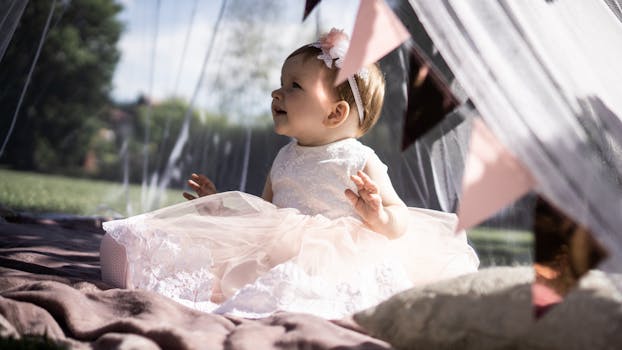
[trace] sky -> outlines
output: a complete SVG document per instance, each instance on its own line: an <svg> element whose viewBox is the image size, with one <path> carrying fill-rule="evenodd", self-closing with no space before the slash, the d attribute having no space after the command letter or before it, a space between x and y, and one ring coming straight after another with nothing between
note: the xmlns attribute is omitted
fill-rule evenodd
<svg viewBox="0 0 622 350"><path fill-rule="evenodd" d="M118 0L125 7L119 17L126 27L119 43L121 58L113 78L113 98L120 102L134 101L140 93L152 96L156 101L175 95L190 100L197 84L221 4L219 0L160 0L159 16L156 21L157 0ZM306 42L303 38L316 33L318 26L322 32L336 26L351 34L358 6L358 0L323 0L303 24L304 0L280 1L277 20L266 21L266 33L271 33L263 46L269 49L278 45L285 48L283 55ZM227 56L226 48L232 45L224 39L230 23L240 20L226 7L225 14L210 57L206 74L194 105L208 109L215 109L218 102L209 92L217 75L226 74L217 70L223 63L235 59ZM266 99L265 110L269 109L269 93L261 93L266 96L253 98L251 103L263 105ZM276 64L270 77L277 88L279 68ZM263 0L247 0L256 4ZM249 67L255 63L248 59Z"/></svg>

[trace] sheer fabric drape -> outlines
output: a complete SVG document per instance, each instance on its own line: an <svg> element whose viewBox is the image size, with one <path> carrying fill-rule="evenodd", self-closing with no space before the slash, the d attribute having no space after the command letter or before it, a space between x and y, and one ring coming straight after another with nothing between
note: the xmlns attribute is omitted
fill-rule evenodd
<svg viewBox="0 0 622 350"><path fill-rule="evenodd" d="M19 21L28 2L27 0L8 0L0 2L0 62L1 62L5 52L12 38Z"/></svg>
<svg viewBox="0 0 622 350"><path fill-rule="evenodd" d="M622 26L616 12L616 2L571 0L563 1L476 1L453 0L437 1L411 0L410 2L434 43L488 125L504 144L509 147L530 170L538 183L537 190L567 213L593 230L596 239L609 249L611 257L603 265L603 269L619 272L622 267L622 165L620 160L622 155L622 82L622 44Z"/></svg>

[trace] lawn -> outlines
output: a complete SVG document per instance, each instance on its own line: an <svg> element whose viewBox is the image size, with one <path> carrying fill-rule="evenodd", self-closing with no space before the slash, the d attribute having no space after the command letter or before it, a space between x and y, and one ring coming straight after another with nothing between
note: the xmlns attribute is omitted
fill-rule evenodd
<svg viewBox="0 0 622 350"><path fill-rule="evenodd" d="M467 235L470 242L476 251L481 261L481 266L518 265L524 265L533 263L533 234L529 231L480 227L468 230Z"/></svg>
<svg viewBox="0 0 622 350"><path fill-rule="evenodd" d="M0 169L0 206L16 211L25 211L35 213L59 213L92 216L107 216L118 217L127 216L126 205L128 196L133 215L141 212L140 206L141 189L140 185L131 185L126 189L120 183L95 180L72 178L34 173L13 171ZM530 264L532 260L532 246L533 240L531 232L525 231L497 229L491 229L483 227L477 227L468 231L468 239L477 252L481 261L481 266ZM163 206L185 201L181 195L181 190L167 190L163 202Z"/></svg>
<svg viewBox="0 0 622 350"><path fill-rule="evenodd" d="M92 216L111 216L118 217L127 215L127 197L133 214L141 213L141 185L129 185L126 189L121 183L50 175L28 172L22 172L0 169L0 206L16 211L25 211L33 213L59 213ZM184 201L180 190L168 190L164 195L163 205L168 205Z"/></svg>

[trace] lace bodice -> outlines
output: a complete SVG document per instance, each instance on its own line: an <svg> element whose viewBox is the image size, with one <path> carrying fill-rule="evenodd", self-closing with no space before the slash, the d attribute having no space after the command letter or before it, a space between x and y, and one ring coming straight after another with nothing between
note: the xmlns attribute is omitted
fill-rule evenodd
<svg viewBox="0 0 622 350"><path fill-rule="evenodd" d="M273 193L273 203L279 207L289 207L299 209L303 214L312 215L321 214L330 218L335 218L345 216L358 216L344 193L345 189L349 188L356 192L356 188L349 176L363 169L370 156L375 156L375 152L355 139L349 138L325 145L312 147L301 146L294 140L280 150L274 161L270 175Z"/></svg>

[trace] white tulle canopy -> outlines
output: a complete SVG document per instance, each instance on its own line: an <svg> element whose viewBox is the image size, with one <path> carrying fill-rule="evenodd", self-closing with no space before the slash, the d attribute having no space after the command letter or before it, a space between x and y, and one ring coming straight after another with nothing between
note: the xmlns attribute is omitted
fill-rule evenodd
<svg viewBox="0 0 622 350"><path fill-rule="evenodd" d="M407 41L397 40L393 51L371 52L379 59L387 80L387 93L381 120L373 131L396 143L389 145L377 143L373 137L362 141L372 146L388 165L394 186L408 205L453 212L459 208L463 191L462 183L473 119L480 118L507 149L514 153L534 179L535 190L575 219L591 228L595 236L611 253L604 266L612 272L622 269L622 153L622 7L620 0L531 0L511 1L450 0L440 1L418 0L361 0L377 22L404 25L412 38ZM248 128L243 142L230 141L227 135L207 132L200 140L185 139L176 143L175 152L160 161L166 169L143 180L170 184L160 179L177 176L176 180L194 171L206 172L219 183L222 190L237 189L260 194L269 162L279 147L273 140ZM417 47L434 70L448 82L460 105L404 152L398 148L407 104L411 47ZM336 24L321 23L325 18L316 10L302 23L288 14L300 15L303 2L263 2L261 6L277 8L269 18L287 19L292 35L287 36L271 21L253 23L252 39L261 42L287 41L275 69L290 50L317 36L313 31L326 31ZM0 64L4 63L15 32L19 31L20 19L30 2L19 0L0 1ZM49 12L39 16L48 20L41 28L40 37L32 38L33 54L28 57L31 73L36 66L40 48L44 46L48 29L53 30L66 6L79 6L79 2L50 1ZM11 127L0 135L3 146L10 143L13 124L25 122L18 118L29 106L22 106L21 95L28 104L29 75L26 81L10 82L20 91L7 114ZM229 38L214 31L215 50L204 55L208 67L219 67L233 56L226 46L217 46ZM392 26L383 26L379 32L368 31L367 36L357 35L355 25L351 42L368 43L373 35L383 40L383 49L390 49ZM223 1L224 22L233 24L244 11L229 11L235 6ZM215 91L209 84L222 74L208 70L204 85ZM248 98L250 107L257 111L258 99ZM202 77L184 83L198 88ZM383 18L384 5L393 12ZM245 99L224 100L243 104ZM237 112L250 109L243 105ZM203 91L197 96L210 95Z"/></svg>
<svg viewBox="0 0 622 350"><path fill-rule="evenodd" d="M619 17L621 5L616 1L447 1L429 1L411 0L411 4L437 48L491 130L525 164L537 183L535 190L580 222L591 228L598 240L610 250L610 258L603 266L609 270L619 272L622 267L622 141L622 55L622 24Z"/></svg>

